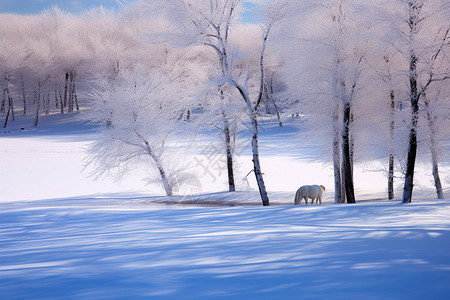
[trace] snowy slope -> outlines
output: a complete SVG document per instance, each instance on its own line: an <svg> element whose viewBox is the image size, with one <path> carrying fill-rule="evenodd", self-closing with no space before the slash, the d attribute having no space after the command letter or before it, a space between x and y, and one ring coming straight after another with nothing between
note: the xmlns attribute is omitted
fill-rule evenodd
<svg viewBox="0 0 450 300"><path fill-rule="evenodd" d="M120 199L65 199L61 201L48 200L44 201L6 203L0 204L0 228L1 236L0 259L0 294L3 299L447 299L450 291L450 203L446 201L417 201L411 205L400 205L398 201L344 205L253 207L198 207L149 205L132 199L123 203Z"/></svg>
<svg viewBox="0 0 450 300"><path fill-rule="evenodd" d="M192 167L186 172L193 176L186 186L180 187L173 198L164 197L161 187L142 179L146 170L137 170L116 183L111 178L94 181L83 165L84 149L95 136L95 128L76 125L64 118L41 119L42 128L19 131L25 125L18 123L0 136L0 158L3 167L0 178L0 299L447 299L450 292L450 201L424 200L434 198L430 176L423 165L418 168L414 203L402 206L399 201L360 201L355 205L337 205L332 203L332 169L327 165L311 159L315 150L290 143L296 130L271 128L262 133L261 149L262 161L272 206L262 208L252 175L240 182L240 191L232 194L226 192L225 175L207 171L194 163L199 161L211 167L214 159L206 153L213 143L213 134L202 136L196 149L186 156ZM385 179L382 173L373 172L377 163L356 166L357 200L384 199ZM292 206L294 191L300 184L322 183L329 187L323 206ZM239 159L239 180L252 168L249 153L245 146ZM444 165L442 171L448 187L449 167Z"/></svg>

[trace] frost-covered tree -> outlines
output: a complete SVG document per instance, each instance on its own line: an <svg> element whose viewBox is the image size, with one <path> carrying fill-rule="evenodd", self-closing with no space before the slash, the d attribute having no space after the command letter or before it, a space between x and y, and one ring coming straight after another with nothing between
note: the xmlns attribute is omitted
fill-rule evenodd
<svg viewBox="0 0 450 300"><path fill-rule="evenodd" d="M238 95L225 86L214 86L201 97L201 106L203 110L201 115L196 120L200 128L213 125L220 133L220 141L221 145L216 148L221 149L226 158L226 165L228 186L228 190L232 192L236 191L236 166L235 162L236 138L237 134L241 128L241 125L243 121L243 109L245 109L239 95Z"/></svg>
<svg viewBox="0 0 450 300"><path fill-rule="evenodd" d="M14 121L15 113L18 105L14 100L18 98L17 87L20 81L23 82L25 67L26 69L26 58L31 55L24 45L23 41L27 36L25 28L26 23L15 19L13 15L5 15L3 19L0 19L0 43L2 46L0 49L0 65L1 107L0 112L5 114L5 118L3 123L3 127L7 126L10 120ZM26 111L26 103L24 99L23 106Z"/></svg>
<svg viewBox="0 0 450 300"><path fill-rule="evenodd" d="M386 32L392 45L401 53L407 62L404 70L407 75L405 79L407 83L410 109L408 148L403 196L403 203L411 203L414 183L414 174L419 142L418 138L420 113L422 105L428 106L431 99L425 100L425 96L435 89L439 82L449 79L449 71L448 56L450 49L450 7L448 1L434 0L397 0L395 1L377 1L378 8L386 23Z"/></svg>
<svg viewBox="0 0 450 300"><path fill-rule="evenodd" d="M332 24L330 44L334 53L334 65L332 68L333 75L332 84L334 97L336 97L336 102L335 111L333 115L336 122L334 132L334 152L335 169L338 167L338 155L340 149L341 151L341 171L343 184L341 184L348 203L355 203L353 176L353 165L354 143L353 135L351 131L354 119L354 103L360 84L364 51L361 46L361 37L356 30L358 24L352 19L351 10L354 4L353 1L342 0L340 1L331 1L325 4L328 9ZM338 184L338 180L337 169L335 172L335 184ZM340 118L342 124L340 129L339 122Z"/></svg>
<svg viewBox="0 0 450 300"><path fill-rule="evenodd" d="M428 141L431 157L432 173L438 199L444 199L444 191L439 172L439 163L448 156L448 151L445 151L445 143L448 143L448 137L450 133L449 129L450 125L450 121L448 117L450 114L450 100L447 94L442 95L442 87L423 95L424 111L423 121L427 124L424 131L421 133L428 137Z"/></svg>
<svg viewBox="0 0 450 300"><path fill-rule="evenodd" d="M225 147L224 152L227 166L229 191L235 191L236 187L235 180L235 171L234 155L236 148L236 134L245 127L246 113L247 109L242 97L237 89L227 84L218 84L216 71L218 62L217 55L207 47L203 47L202 60L209 63L209 82L205 82L207 87L201 101L201 105L204 110L202 115L197 121L203 124L211 124L222 133L220 140ZM251 24L239 24L230 32L229 43L239 47L239 51L246 53L258 53L260 45L260 37L262 33L260 26ZM252 95L258 93L258 88L260 84L260 76L259 57L256 55L235 56L233 69L236 74L246 74L248 77L248 86ZM269 86L265 81L264 86L264 91L261 103L267 104L269 96L272 96L276 87L272 76L269 76Z"/></svg>
<svg viewBox="0 0 450 300"><path fill-rule="evenodd" d="M182 93L182 86L164 73L155 70L149 71L141 67L136 67L129 70L121 69L113 80L103 78L96 81L88 95L91 109L82 116L87 121L100 125L100 131L98 139L90 145L87 163L96 165L95 175L109 174L121 176L133 166L143 164L151 167L157 171L167 196L171 196L174 185L174 174L170 169L166 158L167 150L167 144L179 129L180 121L179 115L182 110L179 100Z"/></svg>
<svg viewBox="0 0 450 300"><path fill-rule="evenodd" d="M374 84L371 87L371 93L374 97L374 101L368 102L365 106L367 113L365 135L372 137L363 141L364 147L370 158L377 160L382 160L386 159L387 162L385 171L387 175L387 195L389 200L394 199L395 193L394 185L395 179L395 171L399 172L399 167L404 158L405 138L405 129L404 128L406 111L404 108L404 102L405 94L402 82L402 75L401 68L404 61L396 49L385 44L377 42L377 46L370 49L366 61L370 66L371 78ZM374 36L383 29L379 29L372 33Z"/></svg>
<svg viewBox="0 0 450 300"><path fill-rule="evenodd" d="M182 46L192 44L201 45L210 49L216 54L217 60L215 64L216 68L216 83L218 87L226 86L236 90L245 104L250 122L252 134L252 147L254 171L262 202L264 206L269 205L269 201L261 168L258 145L258 123L257 110L261 102L264 85L264 60L267 41L270 32L275 23L282 17L280 5L278 10L274 8L268 23L263 29L262 40L257 56L259 61L260 81L257 92L253 94L248 85L249 75L247 71L242 72L242 68L236 68L235 62L247 57L249 53L244 53L234 44L229 41L231 33L239 22L240 16L244 8L244 0L215 0L211 1L175 0L167 1L139 1L138 6L146 9L151 14L159 16L163 15L168 25L168 32L164 36L165 40L175 45ZM250 64L246 63L244 69L248 69Z"/></svg>
<svg viewBox="0 0 450 300"><path fill-rule="evenodd" d="M359 119L360 101L368 95L362 94L365 80L365 50L367 46L367 39L362 33L363 27L356 16L356 1L346 0L338 1L323 1L312 3L308 10L300 10L293 16L298 22L294 27L292 20L284 35L289 38L281 43L285 47L290 46L284 56L289 63L285 63L285 76L289 89L288 95L294 103L294 111L303 115L307 119L314 136L308 137L313 141L325 144L330 152L334 170L335 194L335 202L339 203L346 202L355 203L353 176L353 167L354 153Z"/></svg>
<svg viewBox="0 0 450 300"><path fill-rule="evenodd" d="M79 98L80 92L84 92L88 86L86 82L97 76L113 76L116 71L121 68L127 68L137 63L151 65L154 49L149 48L139 30L149 31L149 24L141 24L136 20L128 20L125 15L99 8L94 8L80 15L67 14L55 6L37 15L27 16L2 14L0 18L0 38L2 46L0 50L0 70L2 74L2 86L5 86L3 78L8 78L8 87L15 112L23 108L23 115L34 114L34 123L37 124L41 115L78 111L82 104ZM8 115L6 110L9 101L6 100L4 116ZM10 121L12 116L12 109L10 113Z"/></svg>

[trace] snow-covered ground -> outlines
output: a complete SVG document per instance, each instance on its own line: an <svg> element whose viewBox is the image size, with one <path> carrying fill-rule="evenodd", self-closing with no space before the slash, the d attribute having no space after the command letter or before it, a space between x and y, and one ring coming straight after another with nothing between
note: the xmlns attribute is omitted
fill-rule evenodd
<svg viewBox="0 0 450 300"><path fill-rule="evenodd" d="M212 154L214 134L201 137L194 152L186 156L191 166L183 175L192 177L169 200L160 187L143 179L144 170L137 170L117 183L109 178L96 181L89 177L89 168L83 168L84 149L95 136L94 127L74 126L73 120L55 117L41 120L41 128L21 131L22 123L10 128L0 135L0 160L3 165L0 180L0 299L317 299L448 299L450 291L450 200L436 200L427 166L419 166L416 176L415 197L411 205L401 205L399 201L360 201L355 205L333 205L331 166L310 160L315 149L294 144L295 129L266 127L261 139L262 165L272 207L261 207L252 174L243 179L251 168L251 159L245 146L239 158L238 193L226 193L225 172L214 169L220 157ZM386 181L376 162L356 165L357 200L384 199ZM292 206L294 192L301 184L324 184L328 188L323 206ZM445 187L449 185L449 166L444 165L441 171ZM400 195L401 181L396 194Z"/></svg>

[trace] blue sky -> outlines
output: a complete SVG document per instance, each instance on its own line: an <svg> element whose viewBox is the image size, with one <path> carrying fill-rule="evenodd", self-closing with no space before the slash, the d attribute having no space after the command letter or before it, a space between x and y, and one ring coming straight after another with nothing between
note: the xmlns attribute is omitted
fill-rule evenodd
<svg viewBox="0 0 450 300"><path fill-rule="evenodd" d="M114 8L118 7L116 0L0 0L0 13L32 14L37 14L44 10L56 5L64 11L74 13L78 13L95 6L103 6L109 8Z"/></svg>
<svg viewBox="0 0 450 300"><path fill-rule="evenodd" d="M66 12L75 13L79 13L94 6L102 6L108 8L118 8L119 6L116 0L0 0L0 13L30 14L38 14L44 10L50 8L55 5ZM244 13L243 17L248 23L256 22L255 16L250 13ZM246 2L246 6L249 8L253 6Z"/></svg>

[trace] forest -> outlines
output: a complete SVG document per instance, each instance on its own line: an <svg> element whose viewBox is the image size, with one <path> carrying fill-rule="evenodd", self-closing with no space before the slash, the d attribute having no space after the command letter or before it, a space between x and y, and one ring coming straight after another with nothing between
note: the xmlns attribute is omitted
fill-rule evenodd
<svg viewBox="0 0 450 300"><path fill-rule="evenodd" d="M118 12L96 7L76 16L54 7L37 15L0 14L0 83L2 87L0 114L1 124L5 130L16 120L27 119L30 127L38 127L41 116L60 114L77 115L85 122L98 125L100 136L90 145L87 162L96 166L96 176L108 175L122 176L136 164L148 163L158 176L167 197L172 195L178 171L166 167L172 153L167 145L181 134L189 142L199 130L217 130L223 143L224 168L228 175L228 191L235 191L234 159L237 154L236 134L244 130L250 131L253 171L263 206L270 204L259 151L259 119L272 118L282 127L287 118L301 118L301 134L295 142L320 144L319 156L331 162L334 172L334 202L339 203L355 203L353 164L373 160L382 161L385 166L387 199L394 199L394 180L404 181L402 202L410 203L413 195L415 164L426 161L433 176L437 199L444 199L444 189L438 168L449 161L450 121L450 2L443 0L347 0L297 1L281 0L259 1L225 0L198 1L194 0L141 0L127 3ZM251 23L242 16L248 10L257 17Z"/></svg>

